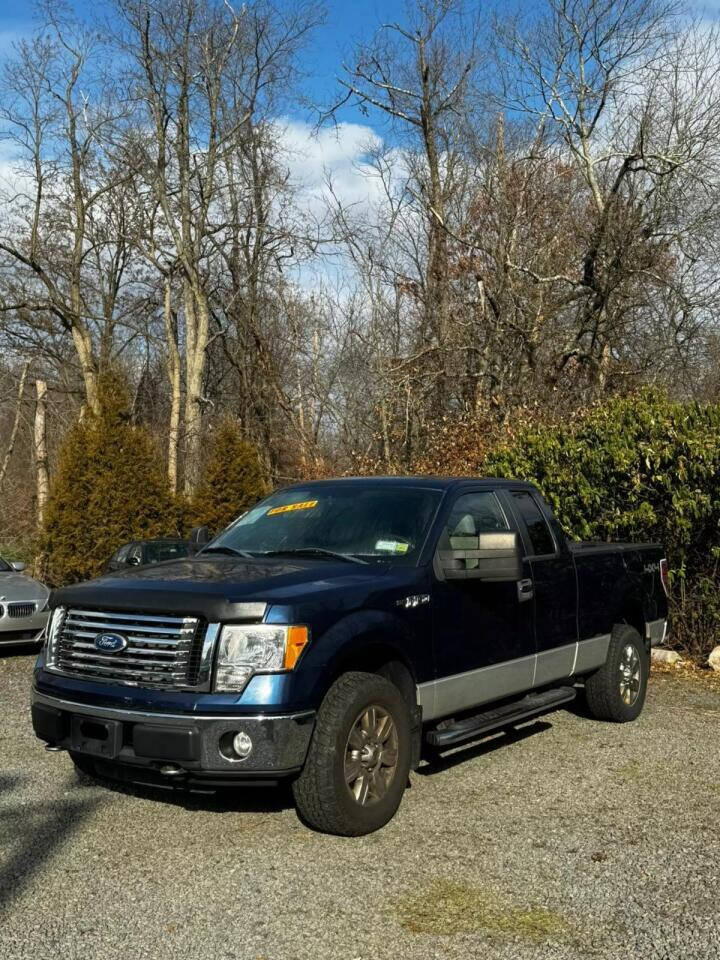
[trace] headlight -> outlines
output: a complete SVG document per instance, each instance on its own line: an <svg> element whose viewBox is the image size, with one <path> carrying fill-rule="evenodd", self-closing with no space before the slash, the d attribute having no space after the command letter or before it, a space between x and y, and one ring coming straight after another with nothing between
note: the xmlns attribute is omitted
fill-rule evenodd
<svg viewBox="0 0 720 960"><path fill-rule="evenodd" d="M55 662L55 657L57 642L62 629L67 610L67 608L61 606L56 608L53 612L46 628L46 666L53 666Z"/></svg>
<svg viewBox="0 0 720 960"><path fill-rule="evenodd" d="M215 689L219 691L241 691L252 675L257 672L274 672L293 669L308 639L307 627L259 624L255 625L231 625L223 627L218 650Z"/></svg>

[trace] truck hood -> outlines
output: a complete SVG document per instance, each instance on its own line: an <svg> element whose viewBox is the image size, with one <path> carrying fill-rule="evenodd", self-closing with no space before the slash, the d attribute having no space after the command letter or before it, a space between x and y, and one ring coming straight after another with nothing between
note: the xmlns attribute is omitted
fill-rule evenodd
<svg viewBox="0 0 720 960"><path fill-rule="evenodd" d="M244 559L231 557L200 557L172 561L107 575L97 579L55 590L51 596L51 607L62 606L200 615L213 622L243 618L242 604L255 601L292 604L302 599L317 598L324 592L337 589L370 588L387 576L389 564L362 565L309 558Z"/></svg>

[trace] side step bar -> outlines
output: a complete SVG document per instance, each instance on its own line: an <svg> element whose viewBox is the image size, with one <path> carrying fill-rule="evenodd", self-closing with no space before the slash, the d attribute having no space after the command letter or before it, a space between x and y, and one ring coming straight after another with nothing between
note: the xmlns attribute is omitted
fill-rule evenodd
<svg viewBox="0 0 720 960"><path fill-rule="evenodd" d="M464 742L478 738L486 733L511 726L556 708L575 699L577 691L572 687L561 687L537 693L532 693L517 701L439 727L429 732L426 737L427 743L439 749L448 749Z"/></svg>

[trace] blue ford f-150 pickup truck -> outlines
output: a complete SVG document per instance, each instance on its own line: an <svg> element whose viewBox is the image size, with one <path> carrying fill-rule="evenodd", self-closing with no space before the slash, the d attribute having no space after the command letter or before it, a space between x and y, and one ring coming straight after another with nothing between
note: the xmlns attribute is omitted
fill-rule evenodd
<svg viewBox="0 0 720 960"><path fill-rule="evenodd" d="M409 776L422 757L515 725L572 700L582 686L593 717L620 722L636 719L644 705L651 645L663 641L667 629L666 566L661 546L570 542L534 486L509 480L415 477L318 481L284 488L253 507L193 557L111 575L53 592L46 642L34 672L32 715L35 732L53 750L67 750L80 771L139 782L209 789L225 784L290 780L299 814L312 827L337 834L358 835L380 828L397 812Z"/></svg>

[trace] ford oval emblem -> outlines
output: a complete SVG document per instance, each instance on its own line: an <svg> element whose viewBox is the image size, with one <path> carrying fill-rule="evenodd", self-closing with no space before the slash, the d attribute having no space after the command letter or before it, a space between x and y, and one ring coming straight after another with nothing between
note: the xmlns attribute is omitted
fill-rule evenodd
<svg viewBox="0 0 720 960"><path fill-rule="evenodd" d="M97 635L94 640L94 645L97 650L107 653L115 653L124 650L128 644L127 638L121 635L113 633L103 633Z"/></svg>

